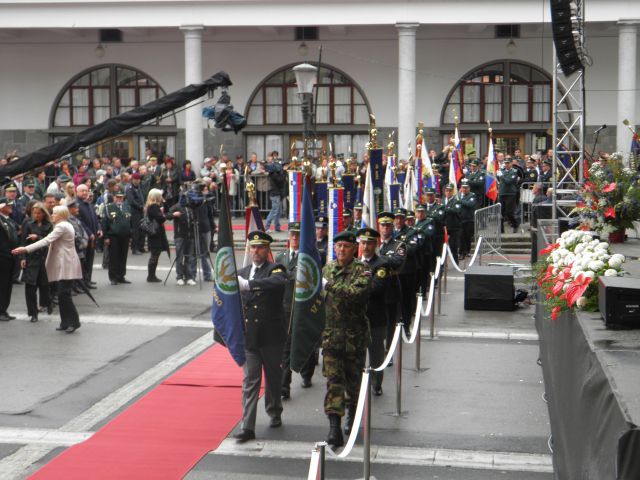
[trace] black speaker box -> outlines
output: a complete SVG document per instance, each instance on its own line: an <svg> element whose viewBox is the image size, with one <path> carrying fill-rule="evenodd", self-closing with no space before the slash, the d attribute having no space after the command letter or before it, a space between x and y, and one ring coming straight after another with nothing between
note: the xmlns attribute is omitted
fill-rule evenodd
<svg viewBox="0 0 640 480"><path fill-rule="evenodd" d="M620 277L610 277L600 276L598 279L598 297L599 309L606 326L613 329L635 329L640 328L640 281L638 278Z"/></svg>
<svg viewBox="0 0 640 480"><path fill-rule="evenodd" d="M514 299L515 291L513 270L509 267L470 266L465 274L464 309L469 310L510 311L515 309Z"/></svg>

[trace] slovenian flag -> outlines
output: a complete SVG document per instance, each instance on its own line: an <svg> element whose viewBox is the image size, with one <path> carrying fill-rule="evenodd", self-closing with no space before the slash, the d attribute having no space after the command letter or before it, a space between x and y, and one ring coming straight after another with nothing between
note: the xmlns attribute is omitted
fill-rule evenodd
<svg viewBox="0 0 640 480"><path fill-rule="evenodd" d="M449 172L449 183L452 183L454 186L454 193L457 192L457 185L460 181L464 175L462 171L462 162L464 161L464 157L461 150L460 143L460 139L458 129L456 126L454 137L454 149L451 155L451 162Z"/></svg>
<svg viewBox="0 0 640 480"><path fill-rule="evenodd" d="M231 355L235 362L241 367L246 362L244 343L244 323L242 306L237 275L231 219L228 202L229 198L226 182L222 182L222 192L218 238L218 249L215 256L213 268L214 283L213 288L213 299L211 317L215 330L214 337L221 339L228 348Z"/></svg>
<svg viewBox="0 0 640 480"><path fill-rule="evenodd" d="M333 237L344 230L344 220L343 216L344 210L344 189L340 187L330 187L328 194L329 199L328 206L328 235L327 258L327 262L335 260L335 254L333 246Z"/></svg>
<svg viewBox="0 0 640 480"><path fill-rule="evenodd" d="M487 165L487 169L485 179L485 195L494 202L496 202L498 197L498 191L496 177L496 171L495 156L492 138L489 136L489 144Z"/></svg>
<svg viewBox="0 0 640 480"><path fill-rule="evenodd" d="M303 187L302 176L302 172L298 171L288 171L289 183L289 222L300 222L300 212Z"/></svg>

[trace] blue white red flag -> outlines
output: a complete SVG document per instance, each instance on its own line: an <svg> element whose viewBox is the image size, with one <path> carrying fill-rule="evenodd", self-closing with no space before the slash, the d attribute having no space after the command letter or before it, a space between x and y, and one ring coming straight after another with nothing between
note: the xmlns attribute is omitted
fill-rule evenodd
<svg viewBox="0 0 640 480"><path fill-rule="evenodd" d="M436 189L437 187L437 181L435 175L433 171L433 167L429 156L427 147L425 142L423 138L421 151L422 159L423 176L427 176L427 182L426 187Z"/></svg>
<svg viewBox="0 0 640 480"><path fill-rule="evenodd" d="M340 187L330 187L328 193L329 200L328 205L328 236L327 259L327 263L330 261L335 260L335 252L333 246L333 237L344 230L344 220L343 216L344 210L344 189Z"/></svg>
<svg viewBox="0 0 640 480"><path fill-rule="evenodd" d="M488 153L487 168L485 178L485 192L486 196L494 202L497 202L498 193L496 175L497 168L496 167L495 155L492 138L489 136L489 146Z"/></svg>
<svg viewBox="0 0 640 480"><path fill-rule="evenodd" d="M288 171L289 187L289 222L299 222L303 187L303 181L302 172L298 171Z"/></svg>

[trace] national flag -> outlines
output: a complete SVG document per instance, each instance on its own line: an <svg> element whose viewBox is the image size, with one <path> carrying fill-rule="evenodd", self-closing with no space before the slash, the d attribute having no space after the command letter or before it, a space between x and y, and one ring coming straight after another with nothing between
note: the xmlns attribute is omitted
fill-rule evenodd
<svg viewBox="0 0 640 480"><path fill-rule="evenodd" d="M344 211L344 189L340 187L330 187L328 194L329 198L328 207L328 237L327 258L327 262L335 260L335 252L333 246L333 237L344 230L344 219L343 215Z"/></svg>
<svg viewBox="0 0 640 480"><path fill-rule="evenodd" d="M433 171L433 166L429 157L427 147L423 137L421 150L422 154L422 162L423 176L427 176L427 182L426 187L436 189L437 187L437 181L435 175ZM421 203L425 203L423 200Z"/></svg>
<svg viewBox="0 0 640 480"><path fill-rule="evenodd" d="M423 164L423 157L422 150L423 144L416 144L416 155L414 165L414 171L413 173L415 180L416 185L417 203L423 203L424 187Z"/></svg>
<svg viewBox="0 0 640 480"><path fill-rule="evenodd" d="M328 190L328 182L315 182L315 191L316 205L318 213L318 216L327 216Z"/></svg>
<svg viewBox="0 0 640 480"><path fill-rule="evenodd" d="M389 210L390 200L390 187L393 182L394 184L393 168L395 161L394 155L389 155L387 158L387 163L385 171L383 192L384 192L384 200L383 204L385 210Z"/></svg>
<svg viewBox="0 0 640 480"><path fill-rule="evenodd" d="M496 177L496 171L495 156L492 138L490 136L489 138L488 159L487 164L487 168L485 178L485 195L494 202L496 202L498 197L498 191Z"/></svg>
<svg viewBox="0 0 640 480"><path fill-rule="evenodd" d="M355 176L352 174L343 174L340 180L344 189L344 198L345 208L352 210L355 204L357 191L356 193Z"/></svg>
<svg viewBox="0 0 640 480"><path fill-rule="evenodd" d="M299 372L311 356L319 342L324 327L325 319L324 303L321 297L322 288L322 269L320 255L316 246L315 230L313 213L308 186L305 184L303 191L300 232L300 244L298 256L291 320L291 347L290 366L293 371Z"/></svg>
<svg viewBox="0 0 640 480"><path fill-rule="evenodd" d="M226 183L222 181L222 196L218 234L218 249L216 253L213 268L214 283L213 288L213 300L211 317L216 333L223 341L235 362L241 367L245 362L244 335L244 323L241 299L238 284L237 271L234 252L233 236L228 202L229 198Z"/></svg>
<svg viewBox="0 0 640 480"><path fill-rule="evenodd" d="M365 180L365 186L363 194L363 207L361 224L361 228L368 227L375 229L377 228L377 213L376 200L374 190L374 185L372 181L372 168L370 162L367 166Z"/></svg>
<svg viewBox="0 0 640 480"><path fill-rule="evenodd" d="M405 178L403 196L403 207L409 211L414 211L414 199L416 192L416 184L415 180L414 171L412 168L408 168L407 173Z"/></svg>
<svg viewBox="0 0 640 480"><path fill-rule="evenodd" d="M298 171L288 171L289 187L289 222L300 222L300 211L303 187L302 183L302 172Z"/></svg>
<svg viewBox="0 0 640 480"><path fill-rule="evenodd" d="M454 149L451 155L450 173L450 177L449 181L455 185L456 189L453 191L457 191L457 185L464 176L462 169L462 164L464 160L460 144L460 139L458 129L456 125L454 136ZM452 177L451 171L455 174Z"/></svg>

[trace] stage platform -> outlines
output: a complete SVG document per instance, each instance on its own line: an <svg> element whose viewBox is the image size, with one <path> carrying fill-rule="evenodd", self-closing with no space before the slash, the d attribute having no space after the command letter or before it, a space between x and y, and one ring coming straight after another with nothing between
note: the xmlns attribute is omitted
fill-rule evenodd
<svg viewBox="0 0 640 480"><path fill-rule="evenodd" d="M640 476L640 330L608 330L598 313L578 312L566 312L553 322L543 303L539 302L536 309L536 325L540 338L540 358L542 366L552 434L554 474L557 479L638 480ZM626 243L612 246L613 251L626 255L625 269L640 283L640 239L631 239Z"/></svg>

